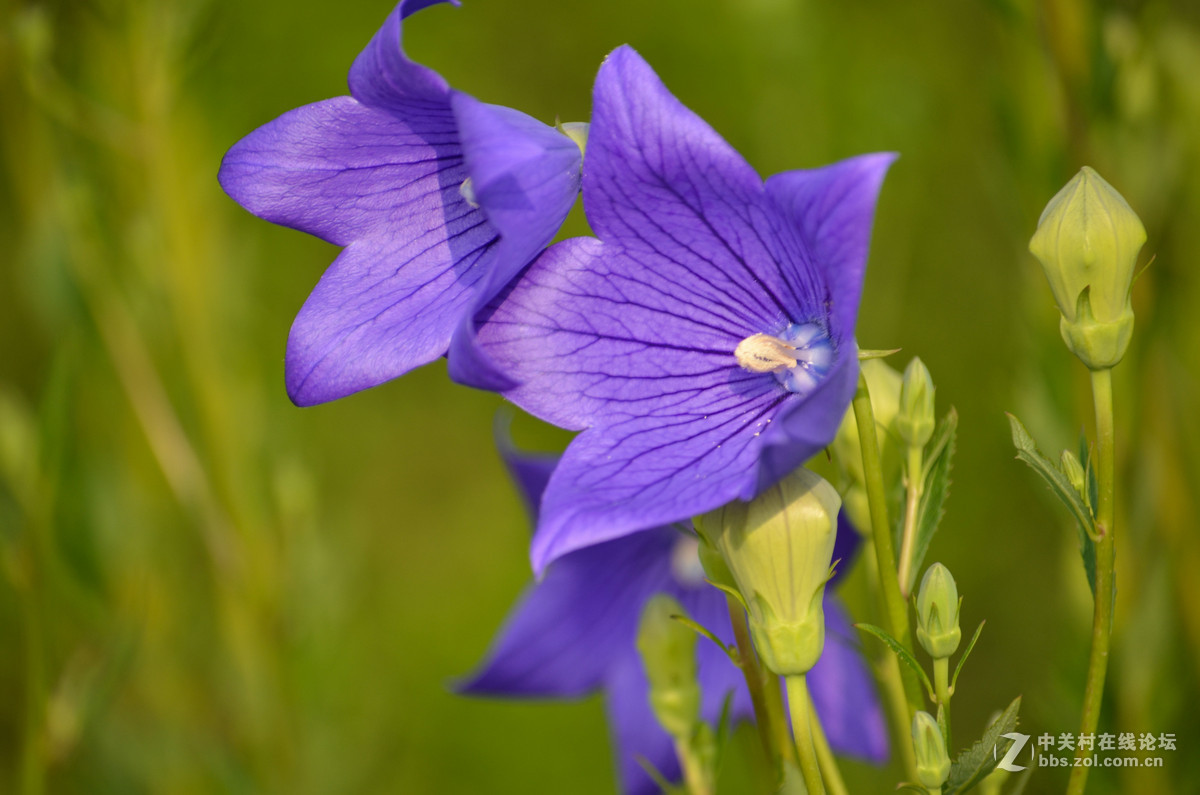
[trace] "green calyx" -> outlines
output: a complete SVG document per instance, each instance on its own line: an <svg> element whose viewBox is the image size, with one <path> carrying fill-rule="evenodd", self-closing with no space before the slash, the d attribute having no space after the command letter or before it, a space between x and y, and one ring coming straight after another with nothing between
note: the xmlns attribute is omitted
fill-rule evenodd
<svg viewBox="0 0 1200 795"><path fill-rule="evenodd" d="M961 630L959 624L960 601L954 579L947 568L938 562L927 569L920 586L917 598L917 612L918 626L916 632L918 642L933 659L949 658L957 649L961 640Z"/></svg>

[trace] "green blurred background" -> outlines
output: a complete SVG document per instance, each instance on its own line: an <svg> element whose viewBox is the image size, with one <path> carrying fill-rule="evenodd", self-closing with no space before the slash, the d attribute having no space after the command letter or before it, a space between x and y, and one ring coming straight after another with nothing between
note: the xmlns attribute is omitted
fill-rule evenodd
<svg viewBox="0 0 1200 795"><path fill-rule="evenodd" d="M343 93L347 68L390 10L389 0L302 4L275 0L0 0L0 746L0 793L601 793L615 791L602 703L528 704L460 699L447 686L474 666L528 576L526 520L490 442L497 397L451 386L440 363L365 393L314 409L294 409L282 389L283 344L294 313L337 250L315 239L253 219L220 192L214 176L222 153L239 137L291 107ZM947 563L964 593L963 624L989 623L954 698L956 741L978 736L988 715L1022 693L1024 732L1076 732L1091 606L1068 517L1013 454L1003 411L1016 411L1051 455L1074 443L1090 412L1086 372L1059 343L1056 308L1026 244L1045 201L1084 163L1095 166L1143 216L1154 260L1133 290L1138 326L1132 350L1116 372L1120 525L1116 638L1103 724L1106 731L1177 734L1163 769L1095 770L1090 792L1200 792L1200 534L1200 382L1200 12L1193 2L777 0L470 0L420 13L405 26L407 51L474 95L549 119L587 119L591 79L604 53L627 41L764 175L877 149L901 152L880 202L858 338L865 348L899 347L926 360L938 385L939 411L955 404L961 417L954 490L929 559ZM726 769L726 792L748 791L755 737L740 732ZM897 772L850 766L856 792L890 792ZM517 441L551 450L566 437L518 417ZM1062 791L1065 775L1039 769L1025 792Z"/></svg>

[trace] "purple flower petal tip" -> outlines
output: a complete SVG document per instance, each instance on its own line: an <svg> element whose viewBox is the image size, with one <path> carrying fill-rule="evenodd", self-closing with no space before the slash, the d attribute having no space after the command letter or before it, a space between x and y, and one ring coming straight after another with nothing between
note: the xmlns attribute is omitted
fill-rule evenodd
<svg viewBox="0 0 1200 795"><path fill-rule="evenodd" d="M894 154L864 155L817 169L789 172L763 180L713 129L675 98L641 57L626 45L607 57L596 79L583 179L584 208L596 237L562 241L541 254L510 287L477 316L477 344L496 368L517 383L504 394L541 419L582 432L570 445L548 485L531 554L537 571L561 555L653 526L677 523L736 499L750 499L830 443L853 394L858 368L854 329L878 190Z"/></svg>
<svg viewBox="0 0 1200 795"><path fill-rule="evenodd" d="M445 0L402 0L350 68L350 95L295 109L253 132L228 151L218 175L228 194L251 212L267 220L304 231L346 248L320 279L293 324L287 347L286 380L289 395L299 406L325 402L374 386L447 354L456 335L464 362L454 368L462 381L510 389L517 381L499 372L475 345L471 317L553 238L578 193L581 156L576 145L554 129L513 110L486 105L451 89L437 73L408 59L401 46L402 19Z"/></svg>

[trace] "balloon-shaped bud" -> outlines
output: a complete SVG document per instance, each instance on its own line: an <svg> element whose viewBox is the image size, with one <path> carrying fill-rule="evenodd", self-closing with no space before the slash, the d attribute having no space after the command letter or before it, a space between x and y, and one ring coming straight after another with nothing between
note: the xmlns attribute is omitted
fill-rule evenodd
<svg viewBox="0 0 1200 795"><path fill-rule="evenodd" d="M943 736L935 719L928 712L918 711L914 716L911 730L919 782L929 790L939 790L949 777L951 762L948 756Z"/></svg>
<svg viewBox="0 0 1200 795"><path fill-rule="evenodd" d="M960 603L955 580L947 568L938 562L927 569L920 585L917 598L917 612L918 626L916 632L918 641L933 659L949 658L956 650L961 640L961 631L959 625L959 613Z"/></svg>
<svg viewBox="0 0 1200 795"><path fill-rule="evenodd" d="M752 637L765 667L779 675L801 675L810 670L820 657L824 641L823 594L829 577L841 499L830 483L802 467L750 502L736 501L704 516L703 527L725 561L747 606Z"/></svg>
<svg viewBox="0 0 1200 795"><path fill-rule="evenodd" d="M903 376L899 399L898 412L895 419L896 429L900 437L911 447L924 448L932 436L936 422L935 411L935 389L929 371L919 357L914 357L907 366Z"/></svg>
<svg viewBox="0 0 1200 795"><path fill-rule="evenodd" d="M660 593L650 598L644 607L637 635L637 647L643 662L649 686L649 700L653 711L660 724L673 738L689 738L699 718L701 695L697 681L696 646L696 631L673 617L687 615L683 607L669 595Z"/></svg>
<svg viewBox="0 0 1200 795"><path fill-rule="evenodd" d="M1037 229L1030 242L1030 250L1041 263L1062 316L1060 330L1068 347L1091 369L1111 368L1123 357L1132 334L1134 319L1130 298L1130 288L1139 252L1146 240L1146 233L1141 221L1123 197L1093 169L1085 166L1049 203L1040 217Z"/></svg>

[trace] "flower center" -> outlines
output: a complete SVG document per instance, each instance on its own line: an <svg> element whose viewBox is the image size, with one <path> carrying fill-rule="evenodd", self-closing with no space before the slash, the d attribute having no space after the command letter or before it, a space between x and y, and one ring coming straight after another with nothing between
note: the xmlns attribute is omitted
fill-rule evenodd
<svg viewBox="0 0 1200 795"><path fill-rule="evenodd" d="M706 584L706 577L698 553L698 539L691 536L681 536L675 543L671 551L671 572L677 583L686 587L695 587Z"/></svg>
<svg viewBox="0 0 1200 795"><path fill-rule="evenodd" d="M736 348L734 354L740 366L745 370L756 373L772 373L788 391L799 394L806 394L812 391L827 374L833 361L833 345L827 334L816 324L793 324L788 326L780 337L757 333L741 341Z"/></svg>

